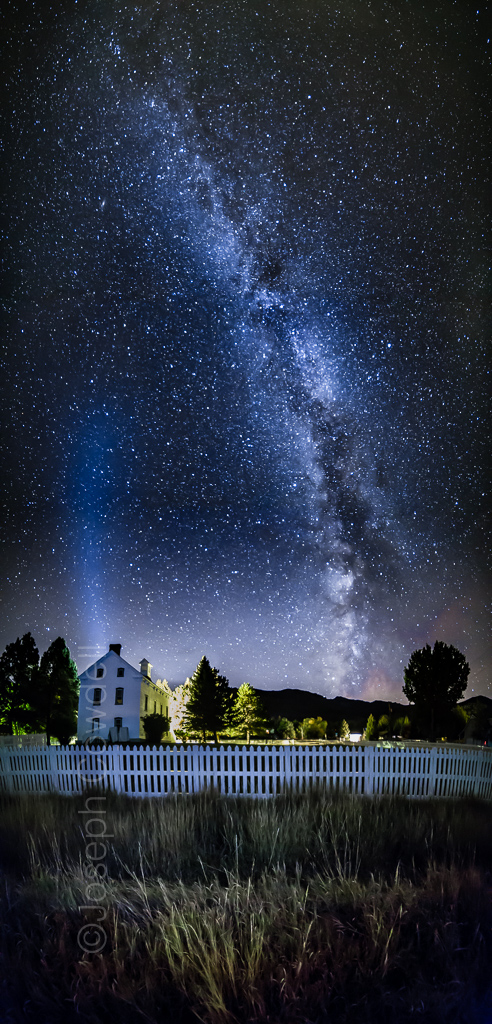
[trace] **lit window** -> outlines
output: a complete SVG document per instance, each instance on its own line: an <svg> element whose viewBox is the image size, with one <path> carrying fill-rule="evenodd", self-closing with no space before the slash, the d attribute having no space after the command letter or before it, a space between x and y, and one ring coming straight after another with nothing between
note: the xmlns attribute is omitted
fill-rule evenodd
<svg viewBox="0 0 492 1024"><path fill-rule="evenodd" d="M97 678L102 678L104 675L104 667L99 667L101 668L97 668Z"/></svg>
<svg viewBox="0 0 492 1024"><path fill-rule="evenodd" d="M102 689L99 687L95 687L94 690L93 706L100 706L101 702Z"/></svg>
<svg viewBox="0 0 492 1024"><path fill-rule="evenodd" d="M121 678L122 677L124 676L124 671L125 671L123 667L119 667L117 670L117 677Z"/></svg>
<svg viewBox="0 0 492 1024"><path fill-rule="evenodd" d="M124 691L123 687L117 687L115 693L115 704L119 705L123 704L123 695Z"/></svg>

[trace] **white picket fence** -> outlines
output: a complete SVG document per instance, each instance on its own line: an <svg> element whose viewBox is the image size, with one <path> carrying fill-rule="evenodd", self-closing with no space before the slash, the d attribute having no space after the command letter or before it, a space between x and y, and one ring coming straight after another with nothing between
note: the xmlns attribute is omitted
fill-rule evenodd
<svg viewBox="0 0 492 1024"><path fill-rule="evenodd" d="M362 744L357 746L288 745L274 746L175 746L131 749L115 746L97 750L71 747L8 748L0 750L0 790L7 792L58 792L66 794L82 793L87 787L97 786L136 796L159 796L178 793L193 793L212 786L220 793L264 797L281 793L287 786L301 793L314 784L361 795L398 794L414 797L450 797L473 796L492 801L492 750L441 745L403 746Z"/></svg>
<svg viewBox="0 0 492 1024"><path fill-rule="evenodd" d="M0 749L6 747L22 748L27 747L45 747L47 743L46 733L42 734L31 734L9 735L0 735Z"/></svg>

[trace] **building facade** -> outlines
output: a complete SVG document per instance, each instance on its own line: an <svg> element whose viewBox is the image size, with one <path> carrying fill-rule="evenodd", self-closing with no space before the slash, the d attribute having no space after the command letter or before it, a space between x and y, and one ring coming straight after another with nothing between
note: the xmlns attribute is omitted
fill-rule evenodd
<svg viewBox="0 0 492 1024"><path fill-rule="evenodd" d="M131 739L146 739L142 718L147 714L158 713L168 717L172 693L166 680L152 681L151 674L152 667L146 659L141 660L138 671L121 657L121 644L110 644L109 651L80 675L80 686L77 739L81 741L99 738L115 742ZM164 741L173 739L170 731L162 737Z"/></svg>

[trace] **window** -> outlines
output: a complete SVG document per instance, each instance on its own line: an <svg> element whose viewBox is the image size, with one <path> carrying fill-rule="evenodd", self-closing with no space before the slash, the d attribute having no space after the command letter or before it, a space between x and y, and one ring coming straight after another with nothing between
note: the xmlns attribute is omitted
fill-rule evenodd
<svg viewBox="0 0 492 1024"><path fill-rule="evenodd" d="M115 717L114 720L114 724L115 728L119 729L122 728L122 718L120 717Z"/></svg>
<svg viewBox="0 0 492 1024"><path fill-rule="evenodd" d="M121 678L122 677L124 676L124 671L125 671L123 667L119 667L117 670L117 677Z"/></svg>
<svg viewBox="0 0 492 1024"><path fill-rule="evenodd" d="M94 689L93 706L100 706L101 702L102 689L99 687L95 687Z"/></svg>
<svg viewBox="0 0 492 1024"><path fill-rule="evenodd" d="M144 710L147 711L148 709L148 695L145 695L144 700Z"/></svg>
<svg viewBox="0 0 492 1024"><path fill-rule="evenodd" d="M124 704L123 703L123 698L124 688L122 687L117 687L115 693L115 704L120 705Z"/></svg>
<svg viewBox="0 0 492 1024"><path fill-rule="evenodd" d="M162 716L163 712L163 707L161 703L160 705L160 713Z"/></svg>
<svg viewBox="0 0 492 1024"><path fill-rule="evenodd" d="M155 700L154 702L154 715L156 712L157 707L157 703Z"/></svg>
<svg viewBox="0 0 492 1024"><path fill-rule="evenodd" d="M92 732L97 731L99 731L100 725L100 719L98 718L93 718L92 721Z"/></svg>
<svg viewBox="0 0 492 1024"><path fill-rule="evenodd" d="M104 675L104 667L99 667L101 668L97 668L97 678L102 678Z"/></svg>

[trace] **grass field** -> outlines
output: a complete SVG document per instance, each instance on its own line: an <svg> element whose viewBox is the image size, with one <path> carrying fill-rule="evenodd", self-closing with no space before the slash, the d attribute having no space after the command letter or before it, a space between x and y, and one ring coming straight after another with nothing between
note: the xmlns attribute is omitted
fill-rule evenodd
<svg viewBox="0 0 492 1024"><path fill-rule="evenodd" d="M143 800L110 794L91 799L59 796L0 796L1 843L0 847L3 999L3 1022L34 1021L38 1024L132 1024L136 1022L227 1024L316 1024L425 1022L429 1024L492 1024L492 807L479 802L352 798L313 791L304 796L290 795L264 800L221 797L214 793ZM106 832L104 842L90 833Z"/></svg>

